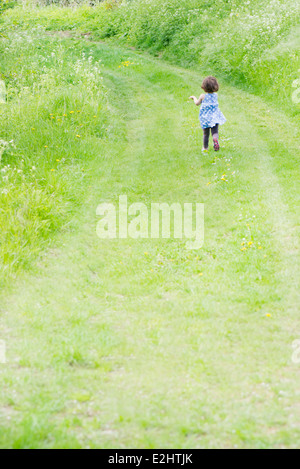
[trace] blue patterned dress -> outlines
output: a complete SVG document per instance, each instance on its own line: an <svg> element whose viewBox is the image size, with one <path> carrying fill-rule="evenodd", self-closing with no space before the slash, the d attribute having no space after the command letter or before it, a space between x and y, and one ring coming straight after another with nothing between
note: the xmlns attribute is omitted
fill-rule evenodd
<svg viewBox="0 0 300 469"><path fill-rule="evenodd" d="M205 94L205 98L202 102L200 110L199 117L202 129L214 127L217 124L224 124L226 121L226 119L221 111L220 111L218 103L218 97L217 93Z"/></svg>

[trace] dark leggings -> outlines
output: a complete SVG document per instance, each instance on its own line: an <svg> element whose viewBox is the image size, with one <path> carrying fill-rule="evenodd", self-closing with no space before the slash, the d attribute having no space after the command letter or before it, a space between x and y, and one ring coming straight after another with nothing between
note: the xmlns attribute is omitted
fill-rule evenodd
<svg viewBox="0 0 300 469"><path fill-rule="evenodd" d="M218 130L219 124L216 124L215 126L211 128L207 128L203 129L203 146L206 150L208 148L209 144L210 129L213 138L216 136L218 139Z"/></svg>

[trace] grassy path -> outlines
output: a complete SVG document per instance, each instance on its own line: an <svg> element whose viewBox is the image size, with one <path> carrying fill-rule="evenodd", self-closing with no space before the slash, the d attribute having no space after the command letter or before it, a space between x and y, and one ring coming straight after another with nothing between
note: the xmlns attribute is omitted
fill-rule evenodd
<svg viewBox="0 0 300 469"><path fill-rule="evenodd" d="M116 136L99 148L99 154L85 170L88 176L86 198L71 233L61 235L53 248L44 254L33 273L22 278L1 296L1 329L7 344L8 363L1 366L0 446L6 447L146 447L150 448L227 447L297 447L300 438L299 365L292 363L292 342L300 336L299 320L297 316L299 276L296 205L298 196L296 147L299 143L299 130L293 129L294 138L287 140L285 130L280 123L285 116L267 106L259 99L238 90L223 86L220 95L222 110L229 120L222 130L222 151L202 156L196 108L186 102L190 93L198 93L200 80L197 73L173 67L134 52L100 44L86 45L102 60L105 80L109 93ZM120 193L128 195L129 202L205 202L205 246L199 251L188 251L179 240L99 240L96 235L96 206L103 201L117 202ZM118 68L124 59L135 63L127 67Z"/></svg>

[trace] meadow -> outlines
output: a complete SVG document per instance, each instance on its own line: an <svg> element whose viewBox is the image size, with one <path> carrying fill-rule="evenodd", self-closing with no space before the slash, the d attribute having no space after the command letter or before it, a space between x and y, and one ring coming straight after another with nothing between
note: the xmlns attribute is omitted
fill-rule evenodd
<svg viewBox="0 0 300 469"><path fill-rule="evenodd" d="M48 30L74 30L92 34L97 39L116 39L118 43L139 48L171 62L186 67L201 65L201 70L207 74L217 74L233 84L240 85L284 107L286 112L296 113L290 106L290 89L294 80L299 79L300 59L299 47L300 35L299 23L300 17L300 4L291 0L209 0L167 0L163 2L159 0L130 0L124 1L108 0L94 7L84 4L76 8L60 8L56 6L33 8L27 3L28 7L11 10L6 17L6 27L14 25L21 28L31 25L42 25Z"/></svg>
<svg viewBox="0 0 300 469"><path fill-rule="evenodd" d="M290 1L207 2L200 0L137 1L117 2L110 0L93 7L84 4L75 8L1 2L0 31L0 79L3 83L0 107L0 342L6 344L6 360L0 363L0 448L299 448L300 429L298 344L300 329L298 313L299 295L299 77L298 6ZM120 194L126 194L130 203L139 202L201 202L205 204L205 243L201 249L187 251L184 239L132 239L100 240L96 234L98 203L117 203ZM220 77L220 106L228 120L221 130L221 152L201 153L201 132L196 109L187 97L200 92L202 77L211 72Z"/></svg>

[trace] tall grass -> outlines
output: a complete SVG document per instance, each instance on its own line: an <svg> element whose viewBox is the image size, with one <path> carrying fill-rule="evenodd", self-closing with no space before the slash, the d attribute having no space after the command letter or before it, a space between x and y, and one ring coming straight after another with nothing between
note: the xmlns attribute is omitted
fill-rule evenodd
<svg viewBox="0 0 300 469"><path fill-rule="evenodd" d="M300 4L291 0L229 0L187 0L183 2L179 0L138 0L125 1L108 0L93 8L87 5L75 9L41 8L34 10L19 9L6 13L6 25L42 24L49 29L68 29L90 31L98 38L115 38L129 45L149 50L152 54L159 54L170 61L184 66L199 65L204 71L221 76L231 82L241 84L266 97L277 101L287 109L295 111L295 107L291 106L291 87L294 80L298 78L300 65L299 34Z"/></svg>
<svg viewBox="0 0 300 469"><path fill-rule="evenodd" d="M74 210L80 203L86 188L85 181L84 162L95 155L99 154L99 144L105 136L106 118L106 92L102 82L101 64L83 53L78 46L75 51L72 42L63 45L59 39L47 36L37 27L30 31L7 32L6 39L0 40L1 70L1 77L6 86L6 102L0 104L0 245L0 284L4 274L29 265L31 260L48 241L51 234L67 225Z"/></svg>

